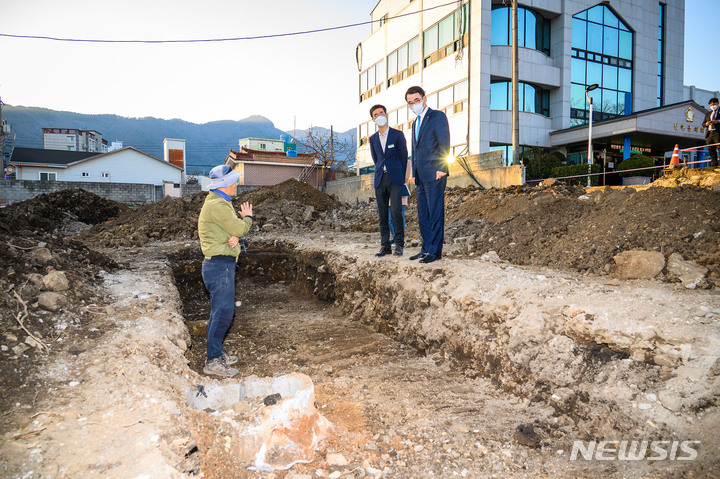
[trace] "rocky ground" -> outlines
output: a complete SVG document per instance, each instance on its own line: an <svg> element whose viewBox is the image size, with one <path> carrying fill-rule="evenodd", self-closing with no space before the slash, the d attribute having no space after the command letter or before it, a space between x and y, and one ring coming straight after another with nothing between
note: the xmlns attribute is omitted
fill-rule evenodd
<svg viewBox="0 0 720 479"><path fill-rule="evenodd" d="M254 202L257 227L246 240L237 299L244 304L225 343L241 356L241 376L302 372L314 379L319 409L337 428L322 444L314 462L271 473L235 471L235 477L718 477L720 443L715 432L720 424L720 298L717 294L720 196L720 174L712 170L682 170L646 189L580 189L553 182L498 190L454 189L447 192L446 259L427 268L401 258L377 259L376 211L373 205L346 205L294 180L242 194L234 203ZM189 477L201 475L202 456L184 399L188 389L215 381L200 375L203 351L202 322L207 316L207 301L200 277L195 222L205 194L138 207L115 204L76 189L9 206L0 211L0 427L0 474L6 477ZM693 461L606 461L569 459L574 440L700 441ZM419 239L413 203L407 211L409 252ZM204 465L205 477L223 477Z"/></svg>

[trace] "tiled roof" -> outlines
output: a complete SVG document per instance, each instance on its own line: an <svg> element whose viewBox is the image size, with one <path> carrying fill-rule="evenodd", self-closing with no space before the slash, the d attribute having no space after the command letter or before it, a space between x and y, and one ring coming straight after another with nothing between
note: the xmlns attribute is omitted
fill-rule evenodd
<svg viewBox="0 0 720 479"><path fill-rule="evenodd" d="M66 165L91 157L101 154L97 152L85 152L58 150L17 147L16 147L13 150L10 162L18 164L24 163L29 164L41 164Z"/></svg>

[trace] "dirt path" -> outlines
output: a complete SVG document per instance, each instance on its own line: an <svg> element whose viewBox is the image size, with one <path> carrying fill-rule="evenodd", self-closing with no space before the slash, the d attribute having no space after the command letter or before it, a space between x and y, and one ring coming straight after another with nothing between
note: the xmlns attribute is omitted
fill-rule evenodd
<svg viewBox="0 0 720 479"><path fill-rule="evenodd" d="M242 258L237 298L244 303L226 341L228 349L241 355L241 375L273 376L291 372L304 372L315 381L319 410L338 427L318 451L313 463L274 473L246 472L246 477L373 477L406 478L716 477L718 465L718 356L720 297L712 291L684 291L656 281L621 282L564 271L515 266L496 261L445 260L429 268L401 258L375 259L372 235L318 235L254 238L249 245L251 254ZM1 476L15 478L86 477L141 478L199 476L199 457L186 423L186 390L218 380L198 375L205 349L201 337L189 338L184 320L205 319L208 307L199 276L197 245L189 241L113 251L123 268L103 275L105 301L84 327L88 334L67 337L65 345L37 361L35 374L26 380L42 383L45 393L24 399L2 416ZM609 461L570 459L573 440L701 440L697 461ZM328 464L330 453L343 454L348 465Z"/></svg>

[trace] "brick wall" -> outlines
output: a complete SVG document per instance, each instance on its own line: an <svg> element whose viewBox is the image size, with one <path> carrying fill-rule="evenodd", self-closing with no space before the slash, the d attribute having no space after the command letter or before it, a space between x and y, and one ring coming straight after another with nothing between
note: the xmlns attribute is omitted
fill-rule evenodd
<svg viewBox="0 0 720 479"><path fill-rule="evenodd" d="M28 180L9 180L1 179L0 184L0 202L12 203L27 200L43 194L51 193L67 189L74 189L79 188L107 199L124 203L141 204L161 201L163 197L163 187L149 184L116 183L80 182L44 181ZM200 185L181 185L181 195L188 195L201 191Z"/></svg>

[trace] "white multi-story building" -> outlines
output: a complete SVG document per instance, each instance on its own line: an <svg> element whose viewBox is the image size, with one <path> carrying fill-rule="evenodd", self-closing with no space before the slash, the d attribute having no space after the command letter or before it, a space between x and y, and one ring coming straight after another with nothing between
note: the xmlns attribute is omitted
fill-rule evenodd
<svg viewBox="0 0 720 479"><path fill-rule="evenodd" d="M677 143L684 147L702 144L705 130L700 126L709 98L718 94L683 86L685 0L527 0L518 3L519 86L519 148L542 147L563 152L571 163L587 162L588 117L587 88L596 83L600 87L588 92L594 103L593 126L594 149L619 160L637 151L660 158ZM373 32L357 46L359 72L358 153L359 173L371 170L372 165L367 138L377 130L368 113L372 105L381 104L387 107L390 125L408 133L414 116L406 106L404 94L411 85L423 86L431 108L444 110L450 122L452 151L457 155L503 150L506 163L512 161L512 104L511 99L512 55L511 0L470 0L449 3L443 0L380 0L372 11Z"/></svg>
<svg viewBox="0 0 720 479"><path fill-rule="evenodd" d="M92 130L49 128L43 128L43 139L44 149L71 151L91 152L104 153L108 151L107 141L102 139L102 133Z"/></svg>

